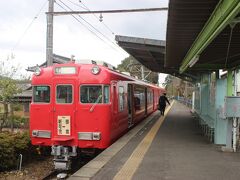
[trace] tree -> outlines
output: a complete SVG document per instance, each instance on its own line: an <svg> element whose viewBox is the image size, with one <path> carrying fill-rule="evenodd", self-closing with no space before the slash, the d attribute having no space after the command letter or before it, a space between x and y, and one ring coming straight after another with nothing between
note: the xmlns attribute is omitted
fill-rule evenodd
<svg viewBox="0 0 240 180"><path fill-rule="evenodd" d="M0 131L2 131L2 128L6 123L8 121L11 114L9 112L9 107L11 103L14 96L15 95L21 92L21 89L17 86L16 81L14 78L17 78L18 74L18 67L14 66L12 63L13 58L9 59L9 58L6 60L0 60L0 103L2 104L3 108L3 112L0 118ZM13 123L11 119L11 128L13 131Z"/></svg>
<svg viewBox="0 0 240 180"><path fill-rule="evenodd" d="M176 89L174 82L173 82L175 77L170 75L167 75L165 78L165 80L163 84L165 87L166 91L168 95L173 96L175 95Z"/></svg>
<svg viewBox="0 0 240 180"><path fill-rule="evenodd" d="M193 90L193 84L178 78L170 75L167 75L163 84L164 85L167 92L167 94L171 95L172 96L185 96L187 98L191 98L191 97Z"/></svg>
<svg viewBox="0 0 240 180"><path fill-rule="evenodd" d="M117 68L120 72L129 72L131 76L136 77L139 79L143 79L143 78L152 83L157 84L158 82L158 73L153 72L148 69L139 63L134 57L130 56L122 60L121 64L118 65ZM142 75L142 70L143 70L143 74ZM142 68L143 66L143 69L141 69ZM143 75L144 77L141 76Z"/></svg>

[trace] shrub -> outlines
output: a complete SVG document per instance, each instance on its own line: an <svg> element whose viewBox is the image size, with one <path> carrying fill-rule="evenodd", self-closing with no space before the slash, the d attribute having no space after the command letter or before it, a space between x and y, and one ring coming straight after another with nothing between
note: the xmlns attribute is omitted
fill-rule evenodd
<svg viewBox="0 0 240 180"><path fill-rule="evenodd" d="M35 146L32 146L30 142L30 138L28 132L14 134L7 132L2 132L4 133L0 133L0 161L1 159L0 166L0 171L16 168L19 160L19 154L23 154L23 162L25 163L35 158L39 158L43 159L43 156L38 154L37 148L39 147ZM45 147L40 149L44 152L44 156L46 154L50 155L49 150L51 148Z"/></svg>
<svg viewBox="0 0 240 180"><path fill-rule="evenodd" d="M12 137L10 133L1 133L0 136L0 157L1 161L0 166L0 170L9 169L7 168L13 167L16 160L16 158L14 154L14 140L13 135Z"/></svg>

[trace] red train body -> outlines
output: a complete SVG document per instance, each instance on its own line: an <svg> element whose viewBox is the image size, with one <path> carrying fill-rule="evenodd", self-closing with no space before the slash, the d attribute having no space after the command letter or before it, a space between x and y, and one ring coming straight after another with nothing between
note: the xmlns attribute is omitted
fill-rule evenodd
<svg viewBox="0 0 240 180"><path fill-rule="evenodd" d="M158 101L158 97L165 90L151 84L138 80L126 75L117 72L103 66L91 64L80 64L68 63L70 64L55 65L51 67L44 68L39 71L32 77L33 97L30 109L30 131L32 144L44 146L52 146L52 153L55 157L55 167L62 169L69 169L69 160L71 156L76 156L76 149L92 148L105 149L128 130L132 126L157 109Z"/></svg>

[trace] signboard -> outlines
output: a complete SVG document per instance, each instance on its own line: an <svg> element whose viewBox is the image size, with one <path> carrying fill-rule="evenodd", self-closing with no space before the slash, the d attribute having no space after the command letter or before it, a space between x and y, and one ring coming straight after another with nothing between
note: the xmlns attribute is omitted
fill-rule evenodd
<svg viewBox="0 0 240 180"><path fill-rule="evenodd" d="M58 116L58 135L70 135L70 116Z"/></svg>
<svg viewBox="0 0 240 180"><path fill-rule="evenodd" d="M232 117L240 117L240 96L226 96L225 99L225 114L227 118Z"/></svg>

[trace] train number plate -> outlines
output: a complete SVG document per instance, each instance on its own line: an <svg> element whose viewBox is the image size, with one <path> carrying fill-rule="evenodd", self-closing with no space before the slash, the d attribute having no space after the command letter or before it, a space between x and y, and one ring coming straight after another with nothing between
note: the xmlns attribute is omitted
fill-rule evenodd
<svg viewBox="0 0 240 180"><path fill-rule="evenodd" d="M57 120L58 124L58 135L70 135L71 128L70 123L70 116L58 116Z"/></svg>

